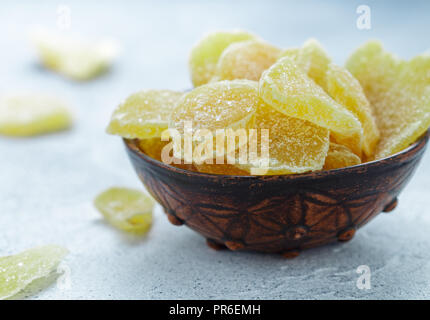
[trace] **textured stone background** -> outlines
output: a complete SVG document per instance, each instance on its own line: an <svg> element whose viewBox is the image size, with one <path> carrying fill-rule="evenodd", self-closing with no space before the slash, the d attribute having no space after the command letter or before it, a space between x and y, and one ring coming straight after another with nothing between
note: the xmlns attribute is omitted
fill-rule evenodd
<svg viewBox="0 0 430 320"><path fill-rule="evenodd" d="M429 48L428 35L430 23L428 2L350 1L210 1L96 2L66 1L45 1L39 5L32 1L2 1L0 8L0 93L21 90L51 92L71 101L76 114L76 124L72 131L30 139L0 138L0 255L8 255L39 244L56 243L69 247L71 253L65 261L70 268L72 284L70 290L62 290L53 283L41 292L34 286L18 297L67 299L106 298L124 299L155 298L283 298L316 299L365 298L430 298L430 220L429 205L430 152L426 156L414 178L401 196L399 206L393 214L382 214L358 233L352 242L306 251L296 260L285 260L277 256L246 253L215 252L207 248L203 238L184 227L178 228L170 225L158 208L154 226L146 239L134 238L120 233L105 224L92 206L92 200L97 193L112 185L141 186L128 161L119 138L106 135L104 129L115 106L131 92L144 88L167 88L179 90L191 87L187 71L187 58L191 46L204 32L222 28L242 28L251 30L281 47L298 46L310 36L318 38L338 63L342 63L353 49L369 38L380 38L388 48L406 59ZM56 27L56 11L59 4L69 5L72 12L72 30L94 37L106 35L115 37L122 43L123 53L111 72L89 83L76 83L39 68L26 34L35 25ZM372 31L356 30L356 7L365 2L372 9ZM358 290L356 267L367 264L372 271L371 290Z"/></svg>

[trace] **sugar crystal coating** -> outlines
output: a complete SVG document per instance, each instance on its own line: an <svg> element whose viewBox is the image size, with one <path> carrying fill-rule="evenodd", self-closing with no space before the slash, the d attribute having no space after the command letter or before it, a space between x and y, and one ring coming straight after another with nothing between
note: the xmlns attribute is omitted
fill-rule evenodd
<svg viewBox="0 0 430 320"><path fill-rule="evenodd" d="M222 164L216 164L214 159L212 164L203 163L201 164L195 164L195 166L198 172L205 173L223 175L249 175L249 173L231 164L226 163Z"/></svg>
<svg viewBox="0 0 430 320"><path fill-rule="evenodd" d="M299 61L300 59L299 65L301 64L305 65L306 71L309 77L313 79L318 85L324 88L325 86L325 76L328 66L330 59L325 51L321 45L316 39L310 39L304 43L300 51Z"/></svg>
<svg viewBox="0 0 430 320"><path fill-rule="evenodd" d="M53 32L46 30L38 30L32 35L32 39L41 61L44 66L68 77L78 80L87 80L95 77L108 69L117 55L119 50L117 43L110 39L105 39L95 42L91 42L75 36Z"/></svg>
<svg viewBox="0 0 430 320"><path fill-rule="evenodd" d="M225 49L221 55L217 64L214 77L215 80L224 80L245 79L258 81L263 71L270 67L279 57L281 50L266 42L255 40L250 40L231 44Z"/></svg>
<svg viewBox="0 0 430 320"><path fill-rule="evenodd" d="M298 66L312 79L320 86L325 89L325 77L328 66L330 62L330 59L320 43L314 39L309 39L304 43L302 47L298 48L289 48L283 51L281 54L282 57L288 57L292 59L295 63Z"/></svg>
<svg viewBox="0 0 430 320"><path fill-rule="evenodd" d="M214 138L218 129L246 129L253 126L256 107L260 100L258 96L258 82L247 80L237 80L227 81L223 81L210 83L196 88L186 94L181 98L176 107L172 112L169 124L169 129L176 129L183 136L186 134L194 135L203 130L209 132ZM203 162L208 157L212 158L213 154L200 157ZM193 141L195 147L201 143ZM192 125L189 130L187 126L187 123Z"/></svg>
<svg viewBox="0 0 430 320"><path fill-rule="evenodd" d="M140 150L144 152L144 153L152 158L157 160L163 163L162 155L163 149L172 141L163 141L159 138L153 138L147 139L139 140L139 146ZM193 164L177 163L171 162L170 165L180 168L185 170L196 171L196 169ZM172 145L169 151L169 156L173 157L173 147Z"/></svg>
<svg viewBox="0 0 430 320"><path fill-rule="evenodd" d="M359 164L361 163L361 159L349 149L342 145L337 144L333 142L330 142L330 145L324 165L324 170L328 170L347 167Z"/></svg>
<svg viewBox="0 0 430 320"><path fill-rule="evenodd" d="M357 78L374 110L377 125L380 131L381 138L373 158L378 159L391 155L402 150L418 139L430 126L430 55L420 55L408 61L401 60L384 50L380 42L372 41L365 44L354 52L346 63L347 69Z"/></svg>
<svg viewBox="0 0 430 320"><path fill-rule="evenodd" d="M144 234L149 231L152 224L152 212L155 202L153 198L137 190L126 188L113 187L98 195L94 201L95 206L109 223L120 230L136 234Z"/></svg>
<svg viewBox="0 0 430 320"><path fill-rule="evenodd" d="M208 83L214 75L215 70L218 60L225 48L227 48L231 43L248 40L256 39L256 36L248 32L237 30L232 31L220 31L208 34L199 41L193 48L190 54L189 64L191 73L192 82L195 87Z"/></svg>
<svg viewBox="0 0 430 320"><path fill-rule="evenodd" d="M288 116L308 121L325 128L329 129L338 142L346 145L356 153L361 154L362 136L363 131L360 121L346 108L335 101L319 86L304 73L294 62L290 57L283 57L276 62L273 66L263 73L259 83L259 91L260 95L265 102L282 113Z"/></svg>
<svg viewBox="0 0 430 320"><path fill-rule="evenodd" d="M67 254L68 250L62 247L55 245L48 245L44 246L36 247L11 256L0 257L0 300L2 300L14 296L35 280L41 278L47 277L57 266L60 262Z"/></svg>
<svg viewBox="0 0 430 320"><path fill-rule="evenodd" d="M168 121L171 113L180 97L184 94L182 93L169 90L144 90L131 95L115 110L107 129L107 133L119 135L126 138L131 139L137 138L142 139L148 139L156 137L161 137L161 133L168 128Z"/></svg>
<svg viewBox="0 0 430 320"><path fill-rule="evenodd" d="M65 129L71 126L72 122L72 117L70 109L66 103L55 97L46 95L30 94L13 95L0 98L0 134L11 136L30 136L48 133Z"/></svg>
<svg viewBox="0 0 430 320"><path fill-rule="evenodd" d="M363 91L359 82L345 69L332 63L330 63L327 70L326 79L326 85L327 91L332 98L352 112L361 122L363 129L363 150L366 156L368 157L372 156L379 140L379 133L373 113L373 111Z"/></svg>
<svg viewBox="0 0 430 320"><path fill-rule="evenodd" d="M322 169L329 145L329 131L308 121L290 117L272 108L262 101L259 105L256 115L256 127L258 131L258 145L257 149L260 153L261 147L262 129L267 129L269 132L269 166L264 174L284 174L301 173L320 170ZM261 159L244 164L237 164L238 167L251 173L257 169L265 169L261 165Z"/></svg>

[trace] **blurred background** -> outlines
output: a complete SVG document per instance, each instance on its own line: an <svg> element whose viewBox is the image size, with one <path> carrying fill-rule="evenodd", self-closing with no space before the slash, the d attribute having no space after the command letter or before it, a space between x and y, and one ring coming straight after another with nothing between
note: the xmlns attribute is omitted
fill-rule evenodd
<svg viewBox="0 0 430 320"><path fill-rule="evenodd" d="M106 135L104 131L114 108L131 93L146 88L183 90L191 87L188 69L188 55L193 44L207 32L222 29L245 29L282 48L299 46L310 37L317 38L336 62L341 65L353 50L368 39L380 39L387 49L406 59L429 49L430 1L254 1L250 0L172 1L3 1L0 5L0 94L19 91L52 93L70 102L75 115L73 130L27 139L0 137L0 256L14 253L39 244L56 243L66 246L71 252L67 260L71 271L72 287L64 291L53 285L42 291L35 289L23 293L21 297L42 298L352 298L430 298L430 239L428 232L430 217L423 212L428 206L430 169L428 152L417 174L402 196L399 207L393 217L379 217L360 232L351 243L312 250L295 260L285 261L278 257L210 251L202 238L187 229L171 227L158 209L154 226L147 238L141 239L126 236L107 226L93 208L92 201L96 194L113 185L142 188L126 157L120 137ZM63 7L68 8L70 15L70 31L91 38L113 37L121 44L122 52L109 72L91 81L75 82L41 67L28 36L37 25L57 30ZM373 289L366 291L358 290L355 284L357 276L355 268L366 263L375 271ZM361 4L370 7L371 21L370 29L357 28L357 9Z"/></svg>

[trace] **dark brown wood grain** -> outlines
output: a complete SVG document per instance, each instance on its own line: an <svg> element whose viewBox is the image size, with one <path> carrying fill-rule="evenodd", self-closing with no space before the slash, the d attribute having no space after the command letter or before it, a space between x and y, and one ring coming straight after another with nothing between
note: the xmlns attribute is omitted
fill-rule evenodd
<svg viewBox="0 0 430 320"><path fill-rule="evenodd" d="M233 176L213 175L183 170L167 165L149 157L140 151L135 140L125 140L126 148L134 168L148 190L163 207L170 221L176 225L184 224L196 231L206 238L211 247L219 249L226 247L231 250L250 250L262 252L276 252L288 257L295 257L303 249L322 245L335 241L348 241L354 236L355 232L382 211L389 211L395 208L398 195L411 178L424 152L429 136L429 131L420 140L408 148L397 154L384 159L346 168L296 175L256 176Z"/></svg>

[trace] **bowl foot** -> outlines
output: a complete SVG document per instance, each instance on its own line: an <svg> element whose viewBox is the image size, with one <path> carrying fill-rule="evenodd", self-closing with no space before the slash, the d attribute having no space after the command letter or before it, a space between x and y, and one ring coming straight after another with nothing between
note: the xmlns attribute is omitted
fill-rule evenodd
<svg viewBox="0 0 430 320"><path fill-rule="evenodd" d="M165 212L170 223L176 226L180 226L184 224L184 221L183 221L174 215L175 214L169 213L169 210L164 209Z"/></svg>
<svg viewBox="0 0 430 320"><path fill-rule="evenodd" d="M245 247L243 243L235 241L227 241L224 243L227 248L232 251L236 251L244 248Z"/></svg>
<svg viewBox="0 0 430 320"><path fill-rule="evenodd" d="M349 241L354 237L356 230L353 228L349 228L345 230L340 232L337 237L338 241L343 242Z"/></svg>
<svg viewBox="0 0 430 320"><path fill-rule="evenodd" d="M207 238L206 240L206 244L212 249L217 251L222 250L224 250L228 248L223 244L214 240Z"/></svg>
<svg viewBox="0 0 430 320"><path fill-rule="evenodd" d="M393 211L397 206L398 204L398 200L396 196L389 204L384 207L383 212L387 212L386 213Z"/></svg>
<svg viewBox="0 0 430 320"><path fill-rule="evenodd" d="M282 256L287 259L290 259L298 257L300 254L300 250L298 249L295 249L291 250L281 253Z"/></svg>

